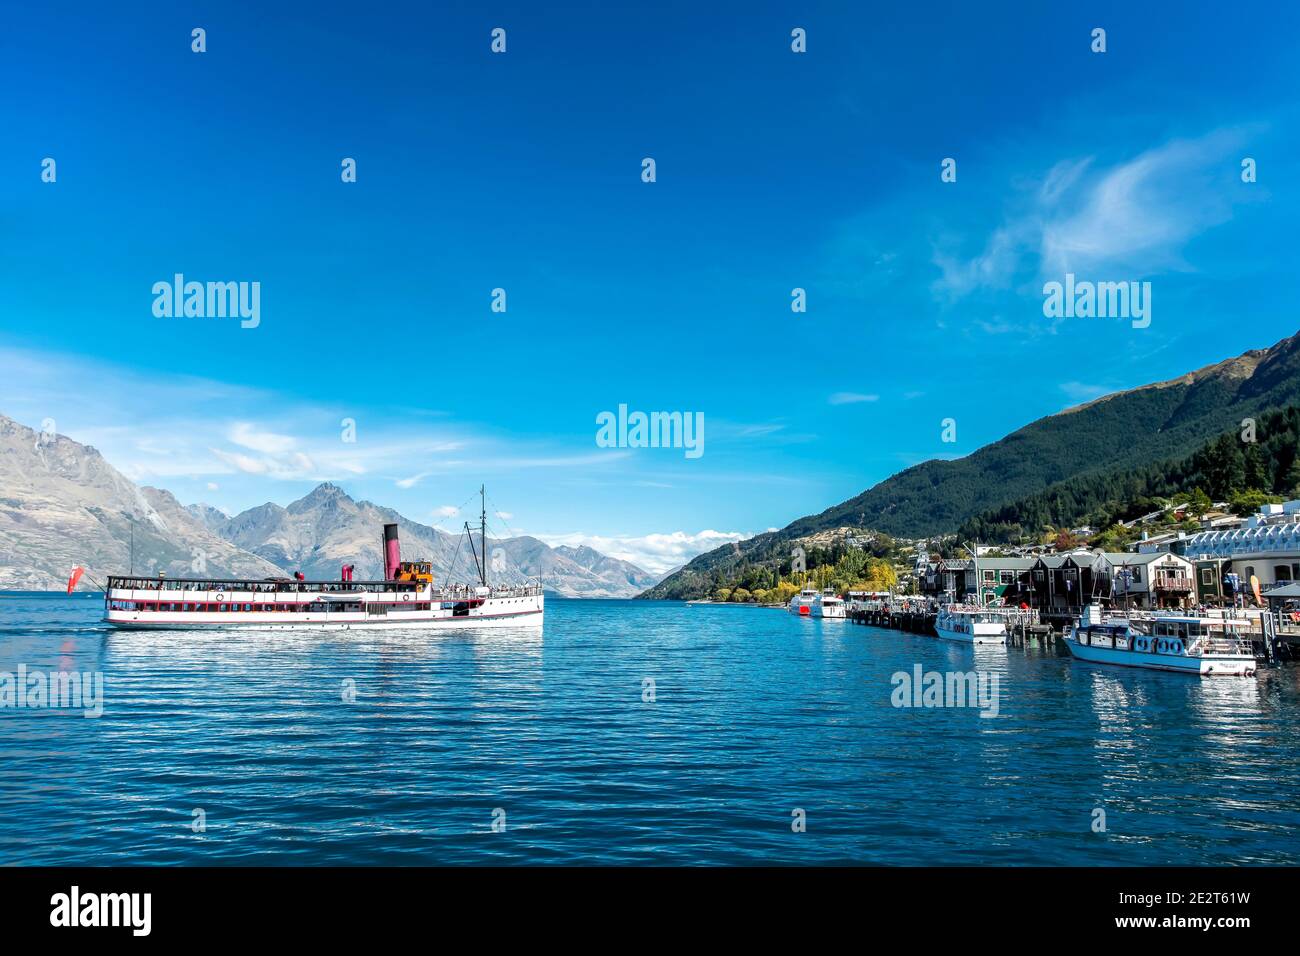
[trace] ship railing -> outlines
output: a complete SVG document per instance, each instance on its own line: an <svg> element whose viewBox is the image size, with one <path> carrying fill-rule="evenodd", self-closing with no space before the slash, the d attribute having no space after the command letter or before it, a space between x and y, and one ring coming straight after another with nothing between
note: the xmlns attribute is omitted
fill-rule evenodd
<svg viewBox="0 0 1300 956"><path fill-rule="evenodd" d="M322 594L415 593L428 587L428 583L415 581L329 582L270 581L182 579L149 579L111 576L108 582L109 591L188 593ZM534 596L540 594L542 589L538 584L491 587L491 596ZM478 585L449 585L434 588L435 595L447 595L448 599L478 596Z"/></svg>
<svg viewBox="0 0 1300 956"><path fill-rule="evenodd" d="M1192 656L1211 656L1248 654L1253 653L1253 646L1250 640L1241 638L1222 636L1210 636L1206 635L1194 640L1188 648L1188 654Z"/></svg>
<svg viewBox="0 0 1300 956"><path fill-rule="evenodd" d="M333 582L307 581L255 581L235 579L170 579L121 577L111 576L108 582L108 590L186 592L295 593L378 592L417 591L425 587L424 583L415 581Z"/></svg>

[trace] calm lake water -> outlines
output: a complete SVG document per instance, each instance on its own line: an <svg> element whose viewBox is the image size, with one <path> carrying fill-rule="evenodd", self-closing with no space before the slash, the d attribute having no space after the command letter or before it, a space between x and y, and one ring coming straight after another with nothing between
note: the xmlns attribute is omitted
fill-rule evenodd
<svg viewBox="0 0 1300 956"><path fill-rule="evenodd" d="M26 667L103 672L104 715L0 708L0 864L1073 864L1300 863L1299 668L1265 671L1256 679L1201 679L1072 663L1054 649L968 648L906 634L749 608L549 599L544 631L325 633L116 632L98 623L102 603L93 599L11 594L0 597L0 672ZM892 677L919 664L928 672L982 670L998 675L999 716L983 719L975 708L894 708ZM206 832L191 831L196 808L205 814ZM1106 833L1093 832L1097 808L1104 810ZM803 811L807 830L794 833L795 810ZM355 702L342 700L346 681L355 682ZM493 831L494 811L504 811L504 831Z"/></svg>

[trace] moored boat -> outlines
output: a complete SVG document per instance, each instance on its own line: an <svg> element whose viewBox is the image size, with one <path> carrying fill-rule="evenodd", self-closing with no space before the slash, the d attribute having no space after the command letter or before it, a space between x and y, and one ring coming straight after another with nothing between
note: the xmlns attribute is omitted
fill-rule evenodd
<svg viewBox="0 0 1300 956"><path fill-rule="evenodd" d="M1202 617L1175 613L1155 615L1143 621L1131 621L1124 617L1105 618L1096 606L1088 607L1064 640L1073 657L1091 663L1169 671L1204 676L1251 676L1256 673L1257 662L1250 635L1253 623L1250 619L1225 616Z"/></svg>
<svg viewBox="0 0 1300 956"><path fill-rule="evenodd" d="M978 644L1005 644L1007 636L1007 617L997 609L980 607L976 605L946 604L939 608L935 622L936 635L942 639L961 643Z"/></svg>
<svg viewBox="0 0 1300 956"><path fill-rule="evenodd" d="M812 588L805 588L791 599L788 607L789 613L801 616L812 616L814 604L818 597L818 592Z"/></svg>
<svg viewBox="0 0 1300 956"><path fill-rule="evenodd" d="M812 609L812 616L821 618L834 619L846 619L846 609L844 601L838 596L834 590L827 588L817 595L813 602Z"/></svg>

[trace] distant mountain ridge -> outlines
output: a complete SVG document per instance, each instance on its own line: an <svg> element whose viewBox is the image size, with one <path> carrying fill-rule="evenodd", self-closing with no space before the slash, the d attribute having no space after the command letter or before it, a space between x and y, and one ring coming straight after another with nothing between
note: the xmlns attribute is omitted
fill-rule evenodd
<svg viewBox="0 0 1300 956"><path fill-rule="evenodd" d="M384 523L397 522L403 559L429 561L438 580L472 580L476 575L475 553L463 534L453 534L407 519L391 509L351 498L339 486L326 482L285 508L269 502L233 516L214 530L243 549L283 567L300 570L309 577L336 578L343 563L355 564L357 578L382 578L381 534ZM539 580L547 591L569 597L631 597L653 584L657 578L638 567L587 548L550 547L532 536L486 539L489 580L507 584ZM480 546L476 536L472 548Z"/></svg>
<svg viewBox="0 0 1300 956"><path fill-rule="evenodd" d="M1200 445L1248 418L1283 408L1300 400L1300 332L1266 349L1252 350L1172 379L1104 396L1031 423L959 460L930 460L896 474L851 499L817 514L797 519L782 529L702 554L642 596L649 598L701 597L727 569L784 555L786 542L838 526L866 528L900 537L917 538L953 532L962 522L1065 480L1190 454Z"/></svg>
<svg viewBox="0 0 1300 956"><path fill-rule="evenodd" d="M0 590L51 590L64 586L73 565L86 567L87 583L132 570L142 574L166 573L170 577L276 578L300 569L307 577L337 578L344 563L356 564L356 577L381 578L380 539L384 522L398 522L404 558L430 560L439 578L475 579L475 562L464 538L408 520L393 510L353 499L337 486L326 482L286 507L269 502L232 517L204 503L182 506L169 491L136 485L110 465L97 450L62 436L40 433L0 414ZM487 539L489 579L498 583L538 580L549 593L572 597L627 598L642 592L658 579L638 567L587 548L551 548L534 537Z"/></svg>
<svg viewBox="0 0 1300 956"><path fill-rule="evenodd" d="M46 590L64 586L73 565L83 565L92 578L102 583L109 573L125 573L133 567L142 574L163 571L172 576L194 575L196 565L217 576L260 578L284 573L277 565L242 550L211 531L167 491L134 485L93 449L62 436L37 432L0 414L0 589Z"/></svg>

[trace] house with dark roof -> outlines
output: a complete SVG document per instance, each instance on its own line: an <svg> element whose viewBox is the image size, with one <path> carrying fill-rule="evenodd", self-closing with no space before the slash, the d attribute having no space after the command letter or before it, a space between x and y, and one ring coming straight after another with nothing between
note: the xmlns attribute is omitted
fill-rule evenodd
<svg viewBox="0 0 1300 956"><path fill-rule="evenodd" d="M981 556L978 561L978 580L974 560L967 558L942 559L927 564L923 573L918 576L922 593L940 599L952 599L987 604L1018 603L1027 599L1030 592L1029 572L1035 562L1033 558Z"/></svg>
<svg viewBox="0 0 1300 956"><path fill-rule="evenodd" d="M1142 609L1186 607L1196 603L1196 568L1192 561L1171 552L1159 553L1097 552L1107 567L1107 573L1112 583L1112 603Z"/></svg>

